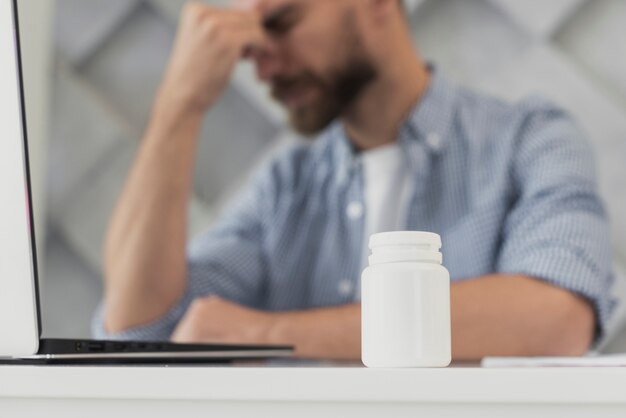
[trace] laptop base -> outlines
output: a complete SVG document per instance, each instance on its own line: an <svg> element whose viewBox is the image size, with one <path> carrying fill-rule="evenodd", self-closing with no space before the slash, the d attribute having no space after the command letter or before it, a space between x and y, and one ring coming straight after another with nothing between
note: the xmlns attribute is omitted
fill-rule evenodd
<svg viewBox="0 0 626 418"><path fill-rule="evenodd" d="M123 341L108 341L77 339L41 339L38 353L32 356L20 358L0 359L0 364L7 365L40 365L44 364L53 365L98 365L195 364L227 364L237 360L264 360L288 357L293 353L293 348L286 346L269 346L210 344L182 344L163 342Z"/></svg>

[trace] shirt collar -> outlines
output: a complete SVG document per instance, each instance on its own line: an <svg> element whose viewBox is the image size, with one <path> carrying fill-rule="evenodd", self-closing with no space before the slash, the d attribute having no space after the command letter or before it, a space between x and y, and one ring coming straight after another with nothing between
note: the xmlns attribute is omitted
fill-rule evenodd
<svg viewBox="0 0 626 418"><path fill-rule="evenodd" d="M406 153L409 163L413 169L423 168L425 162L423 149L434 156L442 153L450 139L453 123L454 112L455 88L437 68L430 66L431 76L429 85L424 95L411 111L400 129L398 141ZM335 121L328 130L328 136L332 149L334 167L337 183L341 184L346 181L350 173L358 164L359 160L356 156L354 149L347 136L343 124L339 121Z"/></svg>
<svg viewBox="0 0 626 418"><path fill-rule="evenodd" d="M455 108L455 88L438 69L430 66L431 76L429 85L424 95L410 113L400 131L400 136L399 140L403 146L408 142L421 142L430 153L437 155L443 152L450 139L453 123Z"/></svg>

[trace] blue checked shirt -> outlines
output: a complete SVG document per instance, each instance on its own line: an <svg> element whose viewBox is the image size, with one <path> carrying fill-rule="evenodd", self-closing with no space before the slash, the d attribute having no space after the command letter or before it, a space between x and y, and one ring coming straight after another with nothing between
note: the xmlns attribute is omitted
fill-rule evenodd
<svg viewBox="0 0 626 418"><path fill-rule="evenodd" d="M611 312L609 292L612 281L609 234L604 207L598 196L591 149L569 116L546 101L535 98L512 105L457 87L435 70L427 93L400 129L398 140L406 158L413 187L406 211L405 230L433 231L442 235L444 263L455 282L495 273L527 275L582 295L595 305L600 332ZM364 243L365 213L347 210L355 202L364 205L363 175L359 155L354 152L339 121L315 141L291 147L267 164L213 227L188 245L188 286L184 297L163 317L148 325L110 336L103 328L103 306L97 310L92 327L96 338L167 340L193 300L215 295L248 307L270 311L289 311L356 303L360 300L360 280Z"/></svg>

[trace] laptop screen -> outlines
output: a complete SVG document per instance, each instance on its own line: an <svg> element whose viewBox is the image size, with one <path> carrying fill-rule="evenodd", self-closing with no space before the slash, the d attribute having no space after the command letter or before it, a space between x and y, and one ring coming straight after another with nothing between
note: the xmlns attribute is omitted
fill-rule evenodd
<svg viewBox="0 0 626 418"><path fill-rule="evenodd" d="M19 42L17 34L14 5L12 0L1 0L0 5L0 60L3 64L0 68L0 155L0 194L2 202L0 211L0 355L29 355L37 350L39 337L34 255L31 239L30 226L30 194L28 180L28 167L25 126L21 96L22 91L19 58Z"/></svg>

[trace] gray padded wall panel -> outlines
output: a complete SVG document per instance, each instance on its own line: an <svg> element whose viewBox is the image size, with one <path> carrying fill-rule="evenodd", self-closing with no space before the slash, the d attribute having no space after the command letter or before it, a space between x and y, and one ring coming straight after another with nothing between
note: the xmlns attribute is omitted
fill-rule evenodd
<svg viewBox="0 0 626 418"><path fill-rule="evenodd" d="M96 290L100 268L102 239L113 203L125 178L150 111L151 103L170 51L183 0L57 0L55 41L56 49L53 101L53 129L50 147L49 206L52 247L50 258L62 257L65 263L76 263L75 268L50 268L48 286L64 285L59 272L82 272ZM422 54L456 81L509 100L518 100L530 94L541 94L560 104L573 114L590 137L598 157L602 191L613 219L616 256L626 265L626 163L626 42L626 2L622 0L407 0L411 7L409 14L415 41ZM287 133L284 113L267 96L267 89L256 82L252 66L240 65L222 102L207 115L199 150L190 230L193 234L208 228L227 196L231 196L262 157L282 143L294 141ZM49 329L64 332L71 328L57 321L64 317L84 333L89 312L57 314ZM46 306L63 312L63 302L51 300ZM93 294L77 292L75 297L93 298ZM52 299L64 292L50 292ZM54 250L55 241L62 250Z"/></svg>

